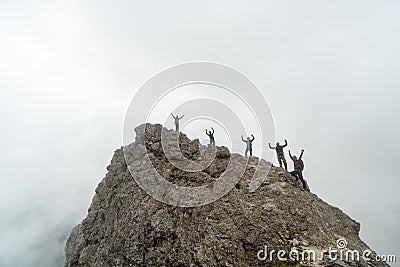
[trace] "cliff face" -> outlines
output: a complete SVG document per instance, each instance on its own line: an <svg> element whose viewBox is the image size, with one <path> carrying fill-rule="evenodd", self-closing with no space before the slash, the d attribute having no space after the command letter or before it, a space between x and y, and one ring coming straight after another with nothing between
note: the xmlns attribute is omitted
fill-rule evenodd
<svg viewBox="0 0 400 267"><path fill-rule="evenodd" d="M271 167L267 177L258 189L253 192L248 188L258 163L258 159L252 156L247 163L243 176L228 194L210 204L197 207L179 207L165 204L151 197L138 186L128 169L122 148L116 150L110 164L107 168L108 172L97 188L86 218L73 229L66 245L66 266L253 266L298 265L302 259L301 254L307 250L316 252L316 260L312 265L331 266L388 266L384 263L372 261L374 253L370 255L371 261L367 262L362 257L363 251L370 249L359 237L360 224L353 220L339 209L329 205L307 190L301 190L302 186L288 172L278 167ZM159 138L162 127L158 125L148 125L145 138L139 134L132 145L144 144L152 163L160 174L172 183L187 186L198 186L214 180L226 169L229 161L234 158L245 158L236 154L230 154L226 148L217 148L215 158L210 166L199 172L186 172L170 164L159 144ZM198 140L190 140L182 133L179 138L181 149L185 157L192 159L199 157L201 149ZM323 260L319 260L322 250L337 249L338 244L343 252L357 250L360 254L360 261L336 253L336 260L326 253ZM132 156L131 167L139 168L142 158ZM289 258L289 251L298 251L301 257L296 260L296 254L292 254L292 260L283 261L285 257ZM270 252L281 250L287 252L279 261L277 253ZM343 245L345 239L348 246ZM342 243L337 244L339 238Z"/></svg>

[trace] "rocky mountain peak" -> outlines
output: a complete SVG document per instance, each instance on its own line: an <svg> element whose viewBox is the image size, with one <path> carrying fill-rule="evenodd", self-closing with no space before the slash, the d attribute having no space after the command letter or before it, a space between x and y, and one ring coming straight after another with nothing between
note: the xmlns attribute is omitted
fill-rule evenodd
<svg viewBox="0 0 400 267"><path fill-rule="evenodd" d="M209 147L201 145L198 139L190 140L185 134L166 129L158 124L144 124L136 127L136 137L134 142L115 151L105 176L99 184L85 219L73 229L66 245L66 266L272 266L299 266L309 264L315 266L388 266L384 263L363 259L362 252L371 250L359 237L360 225L339 209L328 204L307 190L302 190L302 185L285 170L255 157L247 158L229 151L226 147ZM220 198L205 205L198 205L197 199L203 197L203 193L195 192L188 197L184 195L185 202L179 202L180 195L171 195L168 190L175 187L197 188L202 186L213 193L218 192L218 181L221 176L243 166L243 172L240 177L228 177L226 181L237 181ZM156 172L173 187L163 187L151 197L143 188L142 182L159 184L156 178L150 179ZM294 252L315 251L316 261L289 258L289 254ZM359 260L341 256L339 251L359 251ZM338 249L336 260L326 255L320 258L321 252L330 248ZM286 261L278 255L277 251L283 251ZM169 200L177 205L169 205ZM371 251L371 259L375 253Z"/></svg>

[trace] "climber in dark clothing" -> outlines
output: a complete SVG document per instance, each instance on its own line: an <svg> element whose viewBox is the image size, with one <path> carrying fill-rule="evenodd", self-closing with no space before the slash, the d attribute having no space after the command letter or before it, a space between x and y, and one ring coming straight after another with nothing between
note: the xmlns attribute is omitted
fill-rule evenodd
<svg viewBox="0 0 400 267"><path fill-rule="evenodd" d="M213 128L214 127L211 127L212 131L207 131L207 128L206 130L206 134L209 136L210 140L210 145L216 146L215 145L214 132L215 132Z"/></svg>
<svg viewBox="0 0 400 267"><path fill-rule="evenodd" d="M283 163L286 171L287 169L287 163L284 154L283 148L287 146L287 140L283 140L285 141L285 143L284 145L280 145L279 142L277 142L275 147L272 147L270 143L268 143L270 149L276 150L276 152L280 167L282 167L282 161Z"/></svg>
<svg viewBox="0 0 400 267"><path fill-rule="evenodd" d="M175 127L175 131L177 131L178 133L179 129L179 123L180 119L182 119L184 115L183 114L180 118L178 115L174 116L171 112L171 114L174 119Z"/></svg>
<svg viewBox="0 0 400 267"><path fill-rule="evenodd" d="M243 142L247 143L246 144L245 156L247 156L247 153L250 152L250 156L252 156L252 143L254 140L255 139L253 134L252 133L252 138L251 140L248 136L246 141L243 137L243 134L241 137Z"/></svg>
<svg viewBox="0 0 400 267"><path fill-rule="evenodd" d="M290 158L293 160L294 164L294 171L290 172L290 174L296 178L297 179L295 180L300 179L303 185L303 188L306 189L306 184L302 174L302 172L304 168L304 164L302 160L303 152L304 154L304 148L301 152L300 156L298 159L294 154L292 157L290 150L288 151L289 153Z"/></svg>

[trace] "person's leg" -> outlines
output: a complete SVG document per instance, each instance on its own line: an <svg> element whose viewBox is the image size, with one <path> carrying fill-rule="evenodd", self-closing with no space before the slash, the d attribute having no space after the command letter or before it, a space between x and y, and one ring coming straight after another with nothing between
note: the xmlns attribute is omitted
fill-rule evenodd
<svg viewBox="0 0 400 267"><path fill-rule="evenodd" d="M297 173L297 174L303 185L303 188L306 189L306 183L305 182L301 171L300 171L298 172Z"/></svg>
<svg viewBox="0 0 400 267"><path fill-rule="evenodd" d="M282 167L282 159L279 155L278 158L279 166Z"/></svg>
<svg viewBox="0 0 400 267"><path fill-rule="evenodd" d="M250 154L251 157L252 155L252 147L249 148Z"/></svg>
<svg viewBox="0 0 400 267"><path fill-rule="evenodd" d="M246 147L245 154L246 157L247 155L249 149L250 148Z"/></svg>
<svg viewBox="0 0 400 267"><path fill-rule="evenodd" d="M285 157L282 157L282 160L284 164L285 169L287 172L287 163Z"/></svg>
<svg viewBox="0 0 400 267"><path fill-rule="evenodd" d="M175 123L175 131L179 131L179 124Z"/></svg>
<svg viewBox="0 0 400 267"><path fill-rule="evenodd" d="M291 171L290 173L292 176L296 178L296 181L298 177L297 176L296 171Z"/></svg>

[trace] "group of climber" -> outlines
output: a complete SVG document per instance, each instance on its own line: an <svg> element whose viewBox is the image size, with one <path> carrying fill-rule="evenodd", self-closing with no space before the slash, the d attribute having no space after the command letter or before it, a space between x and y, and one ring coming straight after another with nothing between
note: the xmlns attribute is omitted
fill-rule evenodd
<svg viewBox="0 0 400 267"><path fill-rule="evenodd" d="M291 171L290 174L301 181L303 185L303 188L306 189L306 185L302 172L304 168L304 162L302 161L302 157L304 152L303 148L299 157L298 159L296 155L291 154L290 150L288 150L290 158L291 158L294 164L294 171ZM268 143L270 149L275 150L277 155L278 161L281 168L283 163L286 172L287 170L287 161L286 161L283 149L288 145L287 140L284 140L286 144L282 145L278 142L277 142L275 147L274 147L270 145L272 144ZM247 137L246 141L241 135L241 137L242 141L246 143L245 157L249 151L251 157L252 155L252 143L255 139L254 135L252 133L251 137L253 138Z"/></svg>
<svg viewBox="0 0 400 267"><path fill-rule="evenodd" d="M294 164L294 170L289 173L297 179L295 180L299 180L303 183L303 188L306 189L306 184L302 172L304 168L304 162L302 161L302 157L304 152L303 148L298 159L296 155L291 154L290 150L288 150L290 158L291 158ZM275 147L268 143L270 149L275 150L277 155L278 161L281 168L283 163L286 172L287 170L287 161L286 161L283 149L288 145L287 140L284 140L285 144L281 145L278 141ZM242 141L246 143L245 157L249 153L252 157L252 142L256 139L252 133L251 137L243 138L243 134L241 137ZM211 146L215 146L214 130L211 126L211 130L209 132L206 128L206 135L209 137ZM171 113L172 117L174 118L175 126L175 131L179 132L179 121L183 118L183 114L180 118L177 114L176 116Z"/></svg>

